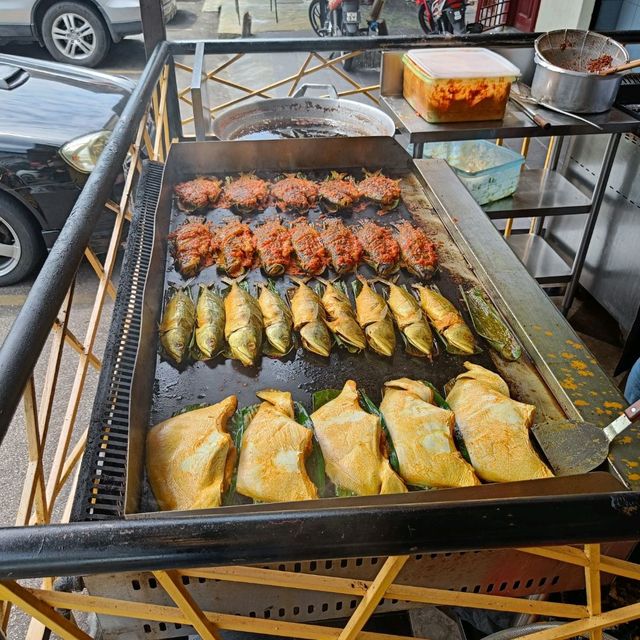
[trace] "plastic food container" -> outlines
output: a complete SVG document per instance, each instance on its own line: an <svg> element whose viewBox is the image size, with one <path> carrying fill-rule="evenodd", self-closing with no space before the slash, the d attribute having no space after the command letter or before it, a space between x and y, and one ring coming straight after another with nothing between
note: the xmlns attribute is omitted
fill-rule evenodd
<svg viewBox="0 0 640 640"><path fill-rule="evenodd" d="M436 143L430 143L424 146L424 157L444 159L450 165L477 202L481 205L501 199L514 193L518 185L522 165L525 160L522 155L508 148L494 144L485 140Z"/></svg>
<svg viewBox="0 0 640 640"><path fill-rule="evenodd" d="M436 48L420 50L410 50L404 56L403 95L412 107L426 120L433 123L489 120L503 119L511 85L520 75L519 69L501 56L485 48Z"/></svg>

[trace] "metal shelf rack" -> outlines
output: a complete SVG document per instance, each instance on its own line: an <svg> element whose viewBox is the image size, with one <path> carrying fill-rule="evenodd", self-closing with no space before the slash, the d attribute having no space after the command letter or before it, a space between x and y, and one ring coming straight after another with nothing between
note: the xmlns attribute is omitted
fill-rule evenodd
<svg viewBox="0 0 640 640"><path fill-rule="evenodd" d="M381 102L399 127L407 132L415 158L422 158L425 143L458 140L551 137L555 140L549 167L542 170L523 170L518 190L513 196L483 207L491 219L535 217L531 235L536 235L538 240L506 235L509 245L541 285L567 283L562 308L566 316L574 299L586 256L621 135L639 130L640 121L631 113L615 108L606 113L588 116L599 128L543 108L532 109L541 114L551 125L546 129L535 124L521 108L509 101L503 120L453 123L430 123L420 117L402 96L402 52L387 51L383 53L381 80ZM556 171L564 136L608 134L609 138L598 179L589 198L564 176ZM580 243L572 264L568 266L543 237L544 217L588 214Z"/></svg>

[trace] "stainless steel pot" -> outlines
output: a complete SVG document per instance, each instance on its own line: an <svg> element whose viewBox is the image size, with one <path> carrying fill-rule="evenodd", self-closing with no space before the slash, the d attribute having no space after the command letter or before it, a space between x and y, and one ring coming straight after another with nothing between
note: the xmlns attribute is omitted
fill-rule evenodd
<svg viewBox="0 0 640 640"><path fill-rule="evenodd" d="M339 99L334 87L330 85L316 85L308 84L302 86L291 98L277 98L262 100L226 110L213 121L213 134L221 140L237 140L318 137L394 136L395 132L394 122L387 114L375 107L350 100ZM319 89L332 97L326 98L309 97L305 95L309 89Z"/></svg>
<svg viewBox="0 0 640 640"><path fill-rule="evenodd" d="M614 40L593 32L569 29L547 32L536 39L534 60L536 67L531 87L531 95L538 101L575 113L601 113L609 110L615 101L622 78L622 73L603 77L597 73L588 73L587 68L588 62L604 55L611 55L613 66L627 62L630 57L622 45Z"/></svg>

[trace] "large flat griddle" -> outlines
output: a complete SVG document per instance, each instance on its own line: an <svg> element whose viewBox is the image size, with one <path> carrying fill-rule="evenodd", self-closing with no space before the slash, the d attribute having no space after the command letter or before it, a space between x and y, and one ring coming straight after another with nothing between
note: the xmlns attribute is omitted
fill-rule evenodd
<svg viewBox="0 0 640 640"><path fill-rule="evenodd" d="M193 362L177 368L159 356L157 328L168 286L185 286L186 281L175 269L167 245L167 234L186 220L187 216L177 208L173 194L173 185L198 175L226 176L254 170L263 177L273 178L282 173L302 171L314 179L324 178L330 170L346 171L358 177L363 169L381 169L388 175L402 179L403 201L397 210L380 217L375 206L361 212L337 214L350 226L368 217L385 226L404 219L422 226L438 245L441 266L431 281L460 309L468 322L469 318L459 293L459 287L479 284L469 265L431 206L409 156L396 142L388 138L293 140L173 144L167 160L156 217L154 244L145 285L142 335L134 375L132 396L137 399L130 411L126 515L160 516L148 486L144 470L144 443L148 427L170 417L186 405L217 402L231 393L237 395L240 408L257 402L255 392L266 387L288 391L311 411L311 394L320 389L340 387L351 377L378 403L384 381L404 376L427 380L440 389L463 370L463 362L467 359L500 372L507 380L515 398L536 404L539 414L546 418L560 417L562 412L525 353L519 363L504 363L481 341L483 353L467 358L449 354L441 347L433 361L407 355L400 337L393 358L384 358L368 350L359 354L351 354L335 346L329 359L314 355L299 347L281 360L263 357L256 366L247 368L238 362L220 357L210 362ZM187 283L196 294L199 283L213 284L224 289L223 274L211 266ZM265 282L266 278L260 270L252 270L245 280L255 294L257 282ZM229 211L216 209L205 213L206 219L217 223L232 215ZM242 217L251 226L278 212L268 211ZM284 294L294 285L286 276L275 280L279 293ZM418 279L402 269L398 282L409 285ZM222 509L269 510L269 505L244 505ZM323 214L319 208L308 213L310 221L317 221ZM368 278L376 276L369 267L363 266L358 271ZM354 275L342 276L350 291ZM286 221L292 221L298 214L278 214ZM327 500L314 502L317 508L326 507ZM473 498L474 488L462 491ZM550 491L541 485L541 494ZM383 500L377 496L366 500Z"/></svg>

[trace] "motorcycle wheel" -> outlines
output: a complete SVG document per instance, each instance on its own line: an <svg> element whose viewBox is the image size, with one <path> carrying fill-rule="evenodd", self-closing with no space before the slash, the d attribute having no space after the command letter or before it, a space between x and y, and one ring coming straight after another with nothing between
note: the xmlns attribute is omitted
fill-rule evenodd
<svg viewBox="0 0 640 640"><path fill-rule="evenodd" d="M348 72L353 70L355 57L351 57L342 61L342 64L343 70ZM342 52L342 54L349 53L347 52Z"/></svg>
<svg viewBox="0 0 640 640"><path fill-rule="evenodd" d="M418 19L421 27L425 34L430 35L439 33L438 29L433 20L431 15L427 16L426 9L424 4L420 4L418 11Z"/></svg>
<svg viewBox="0 0 640 640"><path fill-rule="evenodd" d="M309 6L308 13L310 23L312 28L316 35L323 37L325 36L324 26L321 21L321 2L324 2L326 0L312 0Z"/></svg>

